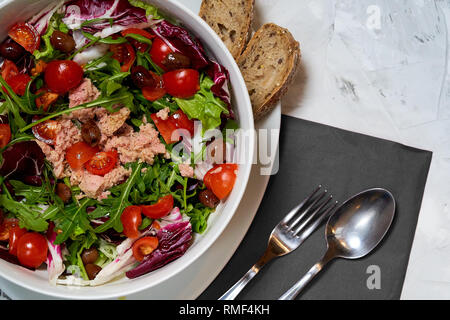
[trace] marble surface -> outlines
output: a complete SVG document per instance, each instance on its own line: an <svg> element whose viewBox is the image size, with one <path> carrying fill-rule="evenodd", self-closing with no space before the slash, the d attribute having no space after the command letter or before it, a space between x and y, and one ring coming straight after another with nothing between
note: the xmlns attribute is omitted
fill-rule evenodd
<svg viewBox="0 0 450 320"><path fill-rule="evenodd" d="M301 44L302 54L301 70L282 103L282 112L285 114L395 141L434 152L401 299L450 299L450 79L448 46L450 26L450 0L256 0L255 28L266 22L274 22L289 29ZM188 3L194 11L199 9L200 0L179 0Z"/></svg>

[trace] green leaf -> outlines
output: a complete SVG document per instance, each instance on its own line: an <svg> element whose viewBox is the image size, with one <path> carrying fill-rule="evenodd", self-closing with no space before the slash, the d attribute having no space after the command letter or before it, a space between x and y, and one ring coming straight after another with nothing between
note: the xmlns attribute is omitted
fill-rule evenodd
<svg viewBox="0 0 450 320"><path fill-rule="evenodd" d="M153 19L161 19L162 17L158 14L158 10L157 7L154 6L139 0L129 0L129 3L133 6L144 9L146 12L146 14L147 18L150 14L151 15Z"/></svg>
<svg viewBox="0 0 450 320"><path fill-rule="evenodd" d="M8 198L7 195L3 194L4 195L0 195L0 206L4 208L8 211L16 215L19 220L20 226L29 230L40 232L46 231L48 227L48 223L41 217L43 209L35 205L28 205L21 202L18 202Z"/></svg>
<svg viewBox="0 0 450 320"><path fill-rule="evenodd" d="M143 163L139 163L135 165L130 176L127 181L123 184L122 188L122 192L120 197L116 198L114 202L113 211L110 213L109 218L105 223L95 229L95 233L100 233L105 231L112 227L118 232L122 232L123 228L120 219L122 212L129 203L128 199L131 191L135 183L137 175L140 174Z"/></svg>
<svg viewBox="0 0 450 320"><path fill-rule="evenodd" d="M61 232L57 236L55 240L55 244L60 244L66 241L69 237L73 235L77 228L83 225L86 226L83 220L87 220L86 207L94 203L94 200L86 198L80 201L80 207L75 204L70 205L65 208L64 213L60 222L56 226Z"/></svg>

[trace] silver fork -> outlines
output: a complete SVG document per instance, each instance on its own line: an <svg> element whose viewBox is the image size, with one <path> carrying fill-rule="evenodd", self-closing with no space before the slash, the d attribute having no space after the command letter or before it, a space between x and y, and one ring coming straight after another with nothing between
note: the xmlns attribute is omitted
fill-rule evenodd
<svg viewBox="0 0 450 320"><path fill-rule="evenodd" d="M311 195L290 211L277 225L271 233L266 250L262 256L242 278L238 281L224 294L218 300L233 300L264 266L273 259L287 254L293 251L300 246L309 235L328 217L332 210L336 207L337 201L330 204L333 197L328 194L327 190L323 190L320 184Z"/></svg>

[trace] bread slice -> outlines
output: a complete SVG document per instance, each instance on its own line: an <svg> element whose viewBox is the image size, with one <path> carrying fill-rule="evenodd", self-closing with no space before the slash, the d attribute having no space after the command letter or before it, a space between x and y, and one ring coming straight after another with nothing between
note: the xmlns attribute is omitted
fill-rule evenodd
<svg viewBox="0 0 450 320"><path fill-rule="evenodd" d="M286 92L294 77L298 68L301 56L299 44L288 30L272 23L267 23L258 29L251 39L242 55L237 60L238 65L245 80L252 104L255 121L259 119L273 109L276 104Z"/></svg>
<svg viewBox="0 0 450 320"><path fill-rule="evenodd" d="M218 34L229 50L236 60L243 51L251 33L251 27L253 18L254 2L256 0L203 0L200 9L199 16L208 23L217 34Z"/></svg>

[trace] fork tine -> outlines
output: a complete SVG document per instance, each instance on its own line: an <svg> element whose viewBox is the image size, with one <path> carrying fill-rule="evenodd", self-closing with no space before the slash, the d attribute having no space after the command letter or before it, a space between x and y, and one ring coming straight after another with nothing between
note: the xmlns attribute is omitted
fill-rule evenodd
<svg viewBox="0 0 450 320"><path fill-rule="evenodd" d="M323 211L321 215L317 218L317 214L325 208L325 204L326 206L332 198L332 196L331 195L328 201L327 201L310 216L312 217L316 217L315 221L312 223L301 233L300 238L306 239L324 220L328 218L333 209L337 206L338 202L339 201L335 201L334 204L333 204ZM296 236L304 227L305 226L300 226L303 228L297 228L294 232L294 236ZM306 222L305 225L306 227Z"/></svg>
<svg viewBox="0 0 450 320"><path fill-rule="evenodd" d="M287 222L291 220L303 206L309 202L317 192L318 191L322 188L322 185L319 185L311 194L298 205L294 208L285 216L281 222L281 224L287 224Z"/></svg>
<svg viewBox="0 0 450 320"><path fill-rule="evenodd" d="M316 201L313 208L311 205L308 209L308 213L310 213L307 219L306 219L296 228L294 233L298 233L310 223L313 219L318 217L317 216L318 212L322 210L326 204L327 205L331 200L333 195L329 195L323 202ZM295 224L294 224L289 228L292 229L295 227ZM320 198L321 201L325 194Z"/></svg>
<svg viewBox="0 0 450 320"><path fill-rule="evenodd" d="M318 203L324 198L328 191L326 190L324 190L320 195L315 198L313 202L308 205L296 218L293 222L287 221L287 229L290 230L296 226L299 222L303 220L308 213L310 213L312 208L316 206L317 202Z"/></svg>

